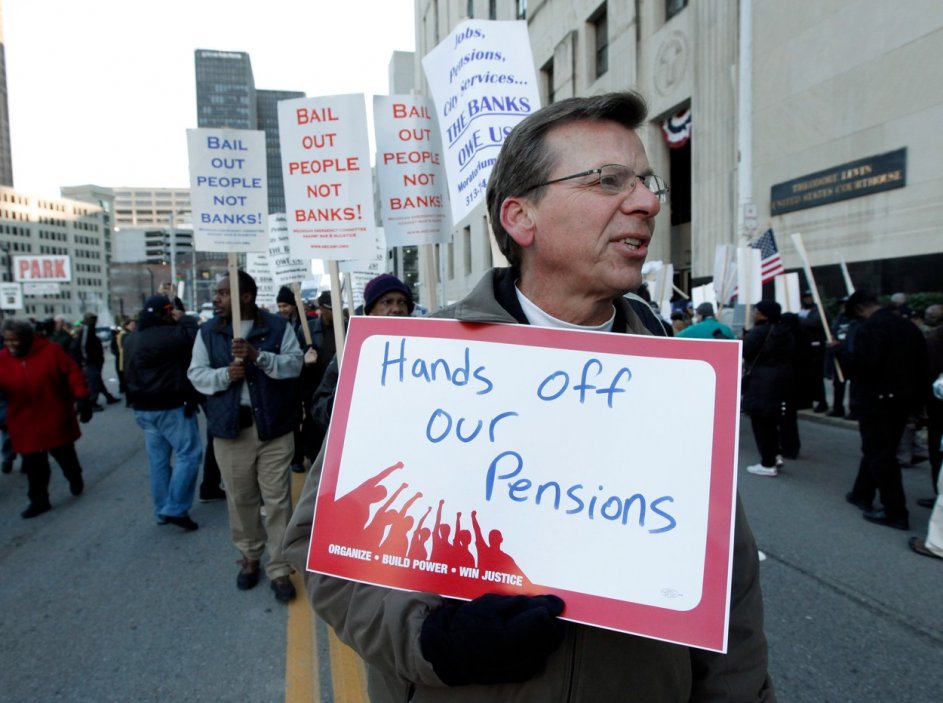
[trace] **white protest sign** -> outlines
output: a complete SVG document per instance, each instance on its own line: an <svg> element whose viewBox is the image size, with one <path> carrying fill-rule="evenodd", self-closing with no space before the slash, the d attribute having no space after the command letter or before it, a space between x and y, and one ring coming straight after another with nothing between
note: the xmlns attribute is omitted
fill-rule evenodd
<svg viewBox="0 0 943 703"><path fill-rule="evenodd" d="M277 287L272 273L267 254L263 253L246 253L246 272L255 280L257 288L256 304L269 310L274 311L277 293Z"/></svg>
<svg viewBox="0 0 943 703"><path fill-rule="evenodd" d="M195 249L199 251L220 252L238 252L265 251L268 245L266 214L268 210L265 135L263 131L216 128L187 129L190 179L190 193Z"/></svg>
<svg viewBox="0 0 943 703"><path fill-rule="evenodd" d="M13 278L15 282L27 283L31 282L38 283L65 282L71 281L71 274L70 257L66 255L43 255L39 256L23 255L14 255L12 259L13 269Z"/></svg>
<svg viewBox="0 0 943 703"><path fill-rule="evenodd" d="M389 247L447 242L451 236L450 221L447 212L448 199L445 173L442 164L441 145L432 100L422 96L374 96L374 121L377 150L376 167L383 221Z"/></svg>
<svg viewBox="0 0 943 703"><path fill-rule="evenodd" d="M436 108L445 155L453 224L457 224L484 198L489 175L506 136L517 123L541 107L526 21L469 20L459 24L453 32L423 58L422 65Z"/></svg>
<svg viewBox="0 0 943 703"><path fill-rule="evenodd" d="M762 300L761 254L760 250L750 247L738 247L736 269L737 291L738 301L743 304L752 304Z"/></svg>
<svg viewBox="0 0 943 703"><path fill-rule="evenodd" d="M486 593L556 593L566 601L565 619L721 651L726 641L739 419L740 343L593 333L515 325L469 325L458 321L358 316L351 319L318 495L307 568L359 581L468 599ZM652 442L671 426L684 427L685 442ZM439 530L448 524L453 540Z"/></svg>
<svg viewBox="0 0 943 703"><path fill-rule="evenodd" d="M800 285L798 273L793 272L779 275L774 278L774 283L775 299L781 306L782 312L787 313L797 313L801 310L800 289Z"/></svg>
<svg viewBox="0 0 943 703"><path fill-rule="evenodd" d="M269 263L274 281L276 286L284 286L310 278L311 274L311 262L293 258L290 249L290 240L285 213L269 214L268 222L269 232Z"/></svg>
<svg viewBox="0 0 943 703"><path fill-rule="evenodd" d="M387 271L387 245L384 228L375 229L376 236L374 256L370 259L351 261L344 261L339 263L339 270L346 274L346 280L350 288L353 300L353 307L356 308L363 304L364 300L363 292L366 284L375 277Z"/></svg>
<svg viewBox="0 0 943 703"><path fill-rule="evenodd" d="M372 272L374 276L386 272L387 248L387 244L384 228L373 228L373 249L368 256L361 259L344 261L339 262L339 271L344 272L361 271Z"/></svg>
<svg viewBox="0 0 943 703"><path fill-rule="evenodd" d="M365 104L363 94L281 100L277 105L287 217L292 257L303 260L313 259L338 260L365 258L372 254L372 233L375 226L373 191Z"/></svg>
<svg viewBox="0 0 943 703"><path fill-rule="evenodd" d="M718 306L717 301L715 287L710 283L692 288L691 293L691 303L695 308L703 303L710 303L716 310Z"/></svg>
<svg viewBox="0 0 943 703"><path fill-rule="evenodd" d="M16 310L23 309L23 296L22 285L19 283L0 283L0 309L9 310Z"/></svg>

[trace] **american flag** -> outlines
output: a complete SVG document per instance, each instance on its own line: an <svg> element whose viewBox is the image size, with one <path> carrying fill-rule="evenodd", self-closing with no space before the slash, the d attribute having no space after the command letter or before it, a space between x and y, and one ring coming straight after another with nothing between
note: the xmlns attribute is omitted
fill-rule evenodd
<svg viewBox="0 0 943 703"><path fill-rule="evenodd" d="M754 242L750 246L761 251L761 280L764 284L785 272L780 255L776 245L773 231L771 228L766 231Z"/></svg>

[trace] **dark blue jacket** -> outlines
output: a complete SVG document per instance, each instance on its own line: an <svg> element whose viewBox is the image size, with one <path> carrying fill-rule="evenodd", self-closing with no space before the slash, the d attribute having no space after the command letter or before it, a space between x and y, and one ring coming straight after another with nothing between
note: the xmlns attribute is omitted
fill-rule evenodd
<svg viewBox="0 0 943 703"><path fill-rule="evenodd" d="M294 401L296 379L272 379L253 364L246 363L246 380L248 384L253 419L260 440L267 441L291 432L300 424L299 404ZM226 390L207 397L206 412L210 435L226 439L235 439L240 433L239 409L242 383L234 383ZM202 326L200 331L212 368L228 367L232 361L231 348L233 339L231 320L217 316ZM258 309L257 314L246 340L257 350L278 354L288 321L284 318Z"/></svg>

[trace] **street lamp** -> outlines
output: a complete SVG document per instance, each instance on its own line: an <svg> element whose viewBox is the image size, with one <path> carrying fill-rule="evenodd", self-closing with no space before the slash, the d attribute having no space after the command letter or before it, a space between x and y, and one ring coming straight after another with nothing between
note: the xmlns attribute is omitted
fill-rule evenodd
<svg viewBox="0 0 943 703"><path fill-rule="evenodd" d="M175 220L176 216L184 214L191 213L191 210L186 209L182 210L171 211L168 216L169 222L170 244L170 277L175 296L176 294L177 285L176 274L176 249ZM192 276L190 288L191 306L191 310L195 308L195 270ZM191 251L195 252L192 242L191 243ZM193 262L195 267L195 254L194 252Z"/></svg>

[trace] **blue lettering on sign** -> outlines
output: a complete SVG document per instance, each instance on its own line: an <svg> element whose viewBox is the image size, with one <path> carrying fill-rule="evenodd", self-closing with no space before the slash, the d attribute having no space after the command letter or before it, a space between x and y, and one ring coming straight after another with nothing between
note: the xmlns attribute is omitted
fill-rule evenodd
<svg viewBox="0 0 943 703"><path fill-rule="evenodd" d="M637 511L637 524L652 534L659 534L673 530L677 525L677 521L673 515L661 507L665 504L675 502L672 496L661 496L649 502L642 493L636 493L628 497L604 494L605 486L597 485L596 494L585 500L584 485L578 482L564 489L560 482L550 481L535 486L532 480L521 475L525 465L522 456L516 451L508 450L496 455L488 468L485 481L485 500L490 501L494 498L497 487L502 486L509 500L515 503L526 503L533 501L535 507L547 502L555 511L564 508L566 514L585 517L593 521L597 515L610 522L628 525L630 517ZM649 512L661 521L656 525L649 525ZM565 508L562 503L565 494L570 506Z"/></svg>
<svg viewBox="0 0 943 703"><path fill-rule="evenodd" d="M607 396L607 404L609 408L613 408L613 396L617 393L625 393L625 389L619 386L623 379L628 383L632 377L631 371L625 367L621 367L615 374L607 386L599 387L589 383L588 379L591 371L595 370L594 377L600 376L604 369L602 362L595 358L590 358L585 362L581 371L580 382L574 385L571 390L578 393L580 404L585 404L588 391L594 390L596 394ZM569 389L570 377L564 370L558 370L545 377L536 390L538 398L545 401L553 401L559 398Z"/></svg>
<svg viewBox="0 0 943 703"><path fill-rule="evenodd" d="M429 360L420 357L409 359L406 353L406 338L401 338L398 351L391 351L390 341L385 342L380 375L381 386L386 386L389 374L391 382L396 381L403 384L407 379L407 367L409 377L430 383L444 381L458 387L468 386L474 381L477 388L476 395L484 395L490 393L494 386L486 374L486 367L482 365L472 368L470 347L465 347L462 363L457 364L444 358Z"/></svg>
<svg viewBox="0 0 943 703"><path fill-rule="evenodd" d="M448 437L451 432L453 425L452 415L443 409L437 408L431 415L427 423L426 432L426 438L433 443L439 443ZM455 424L455 436L461 443L469 443L475 439L483 427L483 422L479 419L470 434L464 433L462 429L467 418L461 417ZM498 414L490 421L488 433L489 442L494 443L495 439L495 429L499 422L507 418L519 416L517 412L507 411Z"/></svg>

